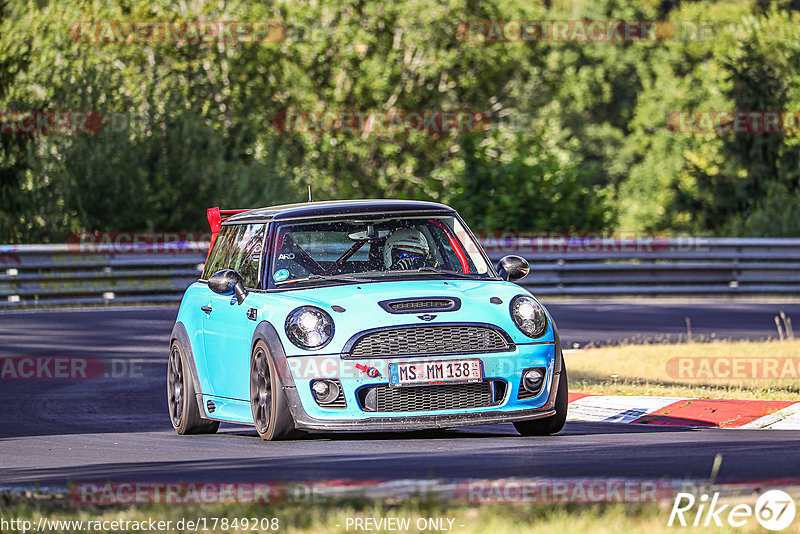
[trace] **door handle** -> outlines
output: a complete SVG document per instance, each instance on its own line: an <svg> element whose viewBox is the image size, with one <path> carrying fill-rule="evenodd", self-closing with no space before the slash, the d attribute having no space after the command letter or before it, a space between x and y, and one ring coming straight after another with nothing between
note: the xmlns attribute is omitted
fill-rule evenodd
<svg viewBox="0 0 800 534"><path fill-rule="evenodd" d="M201 310L208 313L212 312L213 308L210 306L204 306L206 305L200 307Z"/></svg>

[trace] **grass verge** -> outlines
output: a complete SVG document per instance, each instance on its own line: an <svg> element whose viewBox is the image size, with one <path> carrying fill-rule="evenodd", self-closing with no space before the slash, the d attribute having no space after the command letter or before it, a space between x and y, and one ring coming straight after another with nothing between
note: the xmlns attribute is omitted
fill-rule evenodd
<svg viewBox="0 0 800 534"><path fill-rule="evenodd" d="M704 398L800 401L800 341L779 341L745 342L718 341L706 343L627 345L589 349L564 355L570 379L570 391L591 394L666 396ZM735 365L748 376L754 370L765 377L749 378L737 378L743 374L736 371ZM774 360L777 376L786 378L775 378L766 360ZM681 359L686 365L687 372L680 372ZM716 365L717 359L725 359L727 363ZM696 359L705 359L705 364ZM685 362L688 357L694 361Z"/></svg>

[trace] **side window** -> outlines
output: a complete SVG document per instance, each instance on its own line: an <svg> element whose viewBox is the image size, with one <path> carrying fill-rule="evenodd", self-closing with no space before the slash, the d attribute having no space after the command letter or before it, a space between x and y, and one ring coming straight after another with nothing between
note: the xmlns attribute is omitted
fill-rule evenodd
<svg viewBox="0 0 800 534"><path fill-rule="evenodd" d="M207 261L203 271L202 278L206 280L212 275L220 270L227 268L228 260L230 256L230 247L231 235L236 227L226 226L221 228Z"/></svg>
<svg viewBox="0 0 800 534"><path fill-rule="evenodd" d="M206 279L221 269L233 269L240 273L243 278L244 285L249 288L256 288L258 284L258 273L266 224L252 224L250 225L237 225L223 226L211 252L209 259L204 269L203 278Z"/></svg>
<svg viewBox="0 0 800 534"><path fill-rule="evenodd" d="M244 280L244 286L250 288L256 288L258 285L259 263L262 253L262 249L266 224L239 225L231 246L231 256L228 268L233 269L240 273Z"/></svg>

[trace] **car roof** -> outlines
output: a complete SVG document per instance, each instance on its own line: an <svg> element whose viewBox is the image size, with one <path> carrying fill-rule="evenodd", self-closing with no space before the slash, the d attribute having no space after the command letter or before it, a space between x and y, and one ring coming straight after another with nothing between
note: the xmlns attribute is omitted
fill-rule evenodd
<svg viewBox="0 0 800 534"><path fill-rule="evenodd" d="M232 224L264 222L271 220L284 220L317 218L356 215L410 213L443 214L456 212L453 208L443 204L423 201L375 199L360 199L358 200L343 200L311 202L280 205L249 210L232 216L225 220L222 224Z"/></svg>

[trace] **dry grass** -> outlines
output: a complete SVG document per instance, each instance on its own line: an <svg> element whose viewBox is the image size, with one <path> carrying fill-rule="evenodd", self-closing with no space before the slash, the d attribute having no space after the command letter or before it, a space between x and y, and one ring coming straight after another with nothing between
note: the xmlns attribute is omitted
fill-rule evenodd
<svg viewBox="0 0 800 534"><path fill-rule="evenodd" d="M627 345L589 349L565 355L570 381L570 391L597 394L668 396L705 398L722 398L776 400L800 400L800 378L781 379L769 378L742 379L711 376L707 373L701 373L701 378L683 378L678 376L675 367L668 373L668 361L679 358L748 358L747 369L755 362L760 368L764 358L800 358L800 341L735 342L722 341L709 343Z"/></svg>

